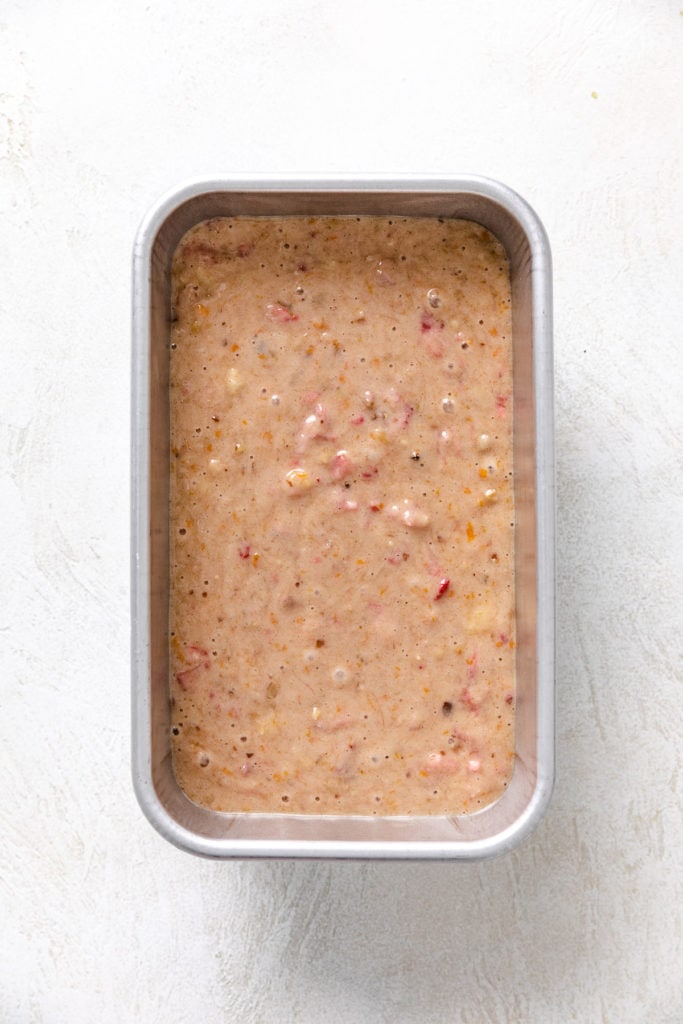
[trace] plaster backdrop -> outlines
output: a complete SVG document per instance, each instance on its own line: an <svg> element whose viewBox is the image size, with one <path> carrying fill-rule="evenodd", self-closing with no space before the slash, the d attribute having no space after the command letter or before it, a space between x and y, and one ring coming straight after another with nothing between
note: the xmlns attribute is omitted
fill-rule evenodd
<svg viewBox="0 0 683 1024"><path fill-rule="evenodd" d="M1 581L0 1020L5 1024L278 1023L379 1024L676 1024L683 1019L683 722L681 681L682 277L681 131L683 10L670 0L405 2L140 2L0 0L0 419ZM157 196L189 178L252 173L476 173L499 179L523 194L547 226L554 257L558 498L558 780L551 809L536 833L512 854L476 865L211 863L177 852L153 832L134 802L129 769L129 485L130 259L136 225Z"/></svg>

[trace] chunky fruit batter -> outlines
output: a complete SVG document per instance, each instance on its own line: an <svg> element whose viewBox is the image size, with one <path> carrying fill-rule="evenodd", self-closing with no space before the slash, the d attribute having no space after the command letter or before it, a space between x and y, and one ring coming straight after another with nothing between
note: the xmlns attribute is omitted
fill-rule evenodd
<svg viewBox="0 0 683 1024"><path fill-rule="evenodd" d="M220 811L394 816L472 813L498 798L512 773L515 686L510 280L505 250L486 229L468 221L366 216L214 219L197 226L182 239L174 258L171 369L170 639L173 759L178 782L193 801Z"/></svg>

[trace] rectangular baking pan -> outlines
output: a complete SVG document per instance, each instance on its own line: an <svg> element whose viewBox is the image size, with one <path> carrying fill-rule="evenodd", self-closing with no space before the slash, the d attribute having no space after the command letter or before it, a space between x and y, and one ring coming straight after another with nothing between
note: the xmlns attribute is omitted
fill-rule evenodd
<svg viewBox="0 0 683 1024"><path fill-rule="evenodd" d="M281 857L355 859L476 860L511 849L537 826L549 802L554 778L554 472L550 251L544 229L530 206L508 187L489 179L465 176L449 178L221 179L189 184L162 198L143 220L134 244L133 267L132 450L132 767L134 788L143 812L160 834L181 849L212 858ZM181 791L174 777L171 757L168 665L169 535L169 397L170 275L173 252L184 233L202 220L220 216L345 215L425 216L468 219L487 227L506 247L511 266L513 331L517 674L514 769L509 785L497 802L476 813L458 816L381 818L218 813L193 804Z"/></svg>

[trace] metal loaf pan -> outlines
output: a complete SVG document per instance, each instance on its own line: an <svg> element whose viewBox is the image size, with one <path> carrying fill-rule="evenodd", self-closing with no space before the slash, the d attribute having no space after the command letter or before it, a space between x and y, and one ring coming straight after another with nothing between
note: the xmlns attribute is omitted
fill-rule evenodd
<svg viewBox="0 0 683 1024"><path fill-rule="evenodd" d="M135 241L133 268L132 539L132 694L133 782L142 810L160 833L179 848L213 858L260 857L474 860L509 850L538 824L547 806L554 780L554 479L550 252L543 226L525 201L502 184L478 177L369 179L315 179L219 179L188 185L161 199L144 220ZM171 257L180 239L196 223L216 216L379 214L463 218L476 221L496 235L508 251L512 276L516 535L517 684L514 771L509 785L498 801L475 814L453 817L377 818L216 813L193 804L177 786L171 763L168 670L168 550L169 426L168 379Z"/></svg>

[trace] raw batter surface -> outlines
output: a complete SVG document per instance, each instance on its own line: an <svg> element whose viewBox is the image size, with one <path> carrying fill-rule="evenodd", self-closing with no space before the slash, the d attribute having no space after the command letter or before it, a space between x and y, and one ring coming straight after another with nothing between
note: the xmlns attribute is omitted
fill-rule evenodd
<svg viewBox="0 0 683 1024"><path fill-rule="evenodd" d="M506 252L489 232L472 222L400 217L215 218L187 233L174 256L171 357L171 681L174 766L179 783L193 801L221 811L377 815L455 814L476 811L501 795L512 770L514 709L514 605L510 282Z"/></svg>

